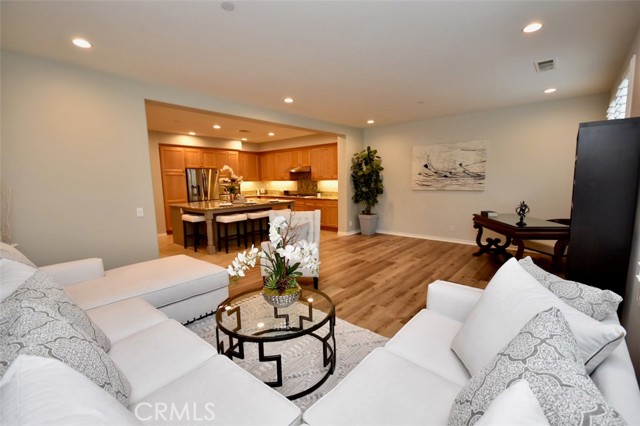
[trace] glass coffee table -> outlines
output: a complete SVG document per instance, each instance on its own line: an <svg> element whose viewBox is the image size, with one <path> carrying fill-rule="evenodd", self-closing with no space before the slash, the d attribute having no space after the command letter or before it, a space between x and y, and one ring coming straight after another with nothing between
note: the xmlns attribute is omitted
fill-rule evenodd
<svg viewBox="0 0 640 426"><path fill-rule="evenodd" d="M268 304L262 296L261 289L251 290L230 298L220 304L216 312L216 341L218 353L223 354L231 359L235 358L245 359L245 343L254 343L258 345L258 358L261 363L275 362L276 370L276 381L264 381L270 387L279 387L283 385L283 368L282 357L280 353L267 354L270 344L302 338L314 338L321 344L317 349L322 351L322 366L326 371L319 380L287 397L291 400L299 398L312 392L322 385L335 370L336 360L336 344L334 332L335 324L335 307L330 297L320 291L304 288L298 301L286 308L276 308Z"/></svg>

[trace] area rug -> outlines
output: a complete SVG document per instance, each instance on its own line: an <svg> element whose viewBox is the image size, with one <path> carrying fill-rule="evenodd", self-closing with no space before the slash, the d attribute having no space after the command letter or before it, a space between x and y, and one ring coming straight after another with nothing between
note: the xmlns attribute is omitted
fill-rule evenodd
<svg viewBox="0 0 640 426"><path fill-rule="evenodd" d="M309 387L315 383L325 374L326 370L322 363L322 349L321 344L317 339L305 336L291 341L269 343L264 345L266 354L282 354L283 386L273 388L284 395L291 395ZM335 386L359 363L374 349L384 345L388 339L370 331L354 325L346 321L336 318L335 330L337 362L335 371L317 390L310 394L292 401L304 411L311 405ZM276 374L275 363L271 362L263 363L259 362L257 344L246 343L245 348L245 359L234 358L234 362L263 381L275 380ZM197 321L187 326L188 328L215 347L216 343L216 328L215 317L211 316ZM325 335L329 328L318 331L319 335Z"/></svg>

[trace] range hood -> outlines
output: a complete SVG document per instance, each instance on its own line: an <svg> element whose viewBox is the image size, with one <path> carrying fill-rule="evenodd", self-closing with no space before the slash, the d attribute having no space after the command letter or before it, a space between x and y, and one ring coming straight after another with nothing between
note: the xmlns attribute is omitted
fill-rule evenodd
<svg viewBox="0 0 640 426"><path fill-rule="evenodd" d="M309 166L295 166L297 167L293 167L288 171L291 173L310 173L311 171L311 167Z"/></svg>

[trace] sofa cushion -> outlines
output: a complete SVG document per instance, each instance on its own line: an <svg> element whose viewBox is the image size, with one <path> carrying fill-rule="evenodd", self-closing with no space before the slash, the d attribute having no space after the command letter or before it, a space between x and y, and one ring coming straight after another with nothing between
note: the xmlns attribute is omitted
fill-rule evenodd
<svg viewBox="0 0 640 426"><path fill-rule="evenodd" d="M74 327L63 317L51 311L50 307L40 305L38 300L6 300L0 304L0 323L7 321L6 334L0 335L0 375L1 377L20 354L33 355L58 359L90 379L99 386L114 396L117 400L126 405L129 399L130 387L127 379L101 347L93 340Z"/></svg>
<svg viewBox="0 0 640 426"><path fill-rule="evenodd" d="M609 290L603 290L577 282L565 280L553 274L549 273L536 265L530 257L519 260L519 264L532 276L541 284L570 306L597 320L602 320L612 314L616 313L618 306L623 300L621 296Z"/></svg>
<svg viewBox="0 0 640 426"><path fill-rule="evenodd" d="M330 391L308 409L303 416L305 422L312 426L325 425L329 426L346 425L442 425L446 424L450 407L461 387L434 372L423 368L393 353L385 348L378 348L373 351L352 371Z"/></svg>
<svg viewBox="0 0 640 426"><path fill-rule="evenodd" d="M497 425L520 426L544 426L549 425L541 406L526 380L517 380L509 387L500 393L490 404L488 408L479 420L473 425L478 426L493 426Z"/></svg>
<svg viewBox="0 0 640 426"><path fill-rule="evenodd" d="M567 322L559 309L554 307L538 314L525 325L517 336L477 374L473 376L456 398L449 417L449 425L470 425L475 423L484 413L498 395L518 380L526 380L551 425L572 425L595 424L620 425L625 423L617 412L608 404L587 374L583 364L580 351Z"/></svg>
<svg viewBox="0 0 640 426"><path fill-rule="evenodd" d="M66 290L78 305L86 310L131 298L140 297L146 300L155 307L160 307L171 304L224 287L228 285L228 276L225 268L183 255L178 255L134 264L106 271L105 276L97 279L67 286Z"/></svg>
<svg viewBox="0 0 640 426"><path fill-rule="evenodd" d="M6 243L0 242L0 258L5 259L13 260L27 265L33 267L37 266L31 262L27 257L14 247Z"/></svg>
<svg viewBox="0 0 640 426"><path fill-rule="evenodd" d="M405 325L386 343L385 348L397 355L402 357L424 368L435 372L441 376L461 386L467 383L470 377L468 372L460 360L450 348L452 340L463 324L432 311L424 309L417 314Z"/></svg>
<svg viewBox="0 0 640 426"><path fill-rule="evenodd" d="M111 341L112 344L136 333L156 325L167 320L167 316L144 300L139 298L135 298L118 302L86 311L92 321L100 327Z"/></svg>
<svg viewBox="0 0 640 426"><path fill-rule="evenodd" d="M278 426L297 425L301 416L300 409L281 395L270 388L255 377L235 364L225 356L216 356L136 403L129 407L143 422L151 424L164 424L187 425L191 424L246 425L271 425ZM166 406L183 412L182 421L175 415L160 415L155 408ZM206 421L203 422L193 421L196 416Z"/></svg>
<svg viewBox="0 0 640 426"><path fill-rule="evenodd" d="M130 401L134 403L196 368L210 358L217 355L216 350L210 345L176 321L172 320L167 320L114 343L109 354L127 376L131 385L131 394Z"/></svg>
<svg viewBox="0 0 640 426"><path fill-rule="evenodd" d="M93 425L97 426L130 425L140 424L133 414L115 399L84 376L65 364L55 359L24 355L19 355L0 381L0 423L4 425L31 425L80 426Z"/></svg>
<svg viewBox="0 0 640 426"><path fill-rule="evenodd" d="M23 263L4 258L0 260L0 276L2 281L2 285L0 285L0 302L6 298L38 270L34 267L30 266Z"/></svg>
<svg viewBox="0 0 640 426"><path fill-rule="evenodd" d="M503 265L492 278L480 300L468 317L453 341L451 346L473 376L490 361L498 351L502 349L536 313L551 307L558 307L564 314L578 343L588 373L592 372L603 359L621 342L625 335L625 331L620 325L601 323L567 305L540 284L520 266L513 257Z"/></svg>
<svg viewBox="0 0 640 426"><path fill-rule="evenodd" d="M60 315L66 319L72 326L88 337L94 340L103 350L108 351L110 347L110 342L100 327L93 323L85 311L78 307L59 285L50 278L47 274L40 271L37 271L5 300L18 300L23 302L21 306L26 307L33 303L37 303L39 309L45 310L51 315Z"/></svg>

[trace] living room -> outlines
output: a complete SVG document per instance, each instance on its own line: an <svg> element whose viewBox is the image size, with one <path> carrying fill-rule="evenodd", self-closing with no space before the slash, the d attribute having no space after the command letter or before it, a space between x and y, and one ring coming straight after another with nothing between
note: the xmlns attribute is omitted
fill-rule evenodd
<svg viewBox="0 0 640 426"><path fill-rule="evenodd" d="M471 215L481 210L512 211L519 201L526 200L534 217L566 217L570 214L573 170L578 123L604 119L609 100L632 56L640 54L640 31L632 4L623 4L611 15L622 23L605 22L600 46L585 34L583 47L608 51L606 58L591 58L606 65L605 77L583 91L542 94L553 78L545 77L527 89L536 100L490 105L476 103L481 96L455 98L461 110L421 116L419 101L436 110L439 102L416 88L405 119L386 122L381 115L374 126L365 124L371 113L363 109L361 125L324 118L328 113L309 115L290 108L212 95L189 85L177 86L158 79L135 77L132 69L146 64L131 64L131 70L96 68L91 58L101 51L79 53L70 45L57 57L49 45L70 41L35 31L40 21L61 21L60 27L92 37L91 24L76 28L65 26L74 6L2 3L2 212L3 240L13 242L38 266L88 257L101 257L108 269L157 258L159 254L144 103L152 100L343 135L338 144L340 235L357 234L359 207L352 202L349 169L351 155L369 145L377 149L384 166L385 191L378 207L380 233L472 244L475 238ZM488 143L487 181L485 191L412 191L409 183L412 146L485 139ZM638 372L640 359L640 329L632 326L640 321L638 304L626 316L628 341ZM512 25L514 38L522 37L520 26L537 17L532 2ZM592 12L573 15L565 10L563 17L583 26L609 14ZM522 61L535 77L534 61L547 58L548 51L532 51ZM640 84L635 84L630 116L640 116ZM486 90L509 91L515 88L499 86L503 76L497 73ZM390 80L401 79L390 72L376 81L378 87ZM482 59L472 57L463 72L473 76L472 68ZM568 63L559 58L557 72L572 73ZM94 27L107 32L118 25L93 23ZM189 65L182 70L182 81L190 81ZM631 282L628 294L637 295L638 286ZM398 58L390 58L392 69L400 68ZM239 2L235 14L252 3ZM593 6L578 4L571 7L603 7L599 1ZM441 85L464 84L462 79L457 82L443 81ZM464 6L449 13L466 14ZM24 34L33 31L32 46ZM109 49L125 49L123 41ZM143 208L144 216L136 217L136 208ZM539 36L554 26L546 23ZM329 79L338 78L325 69ZM447 50L457 51L454 43ZM430 40L447 41L435 36Z"/></svg>

